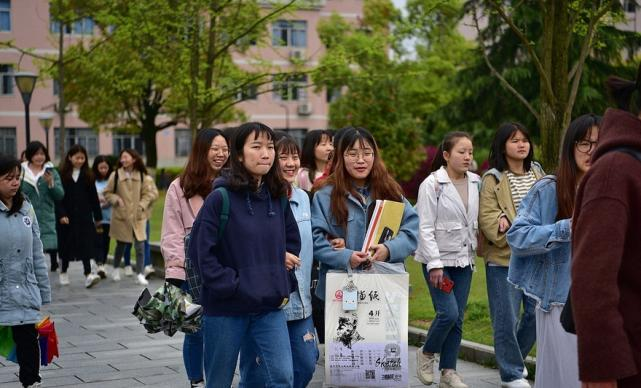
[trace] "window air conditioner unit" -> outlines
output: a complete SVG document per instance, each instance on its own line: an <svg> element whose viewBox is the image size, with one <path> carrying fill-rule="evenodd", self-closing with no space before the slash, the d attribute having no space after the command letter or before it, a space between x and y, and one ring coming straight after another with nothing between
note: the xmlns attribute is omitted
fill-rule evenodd
<svg viewBox="0 0 641 388"><path fill-rule="evenodd" d="M312 111L312 104L309 102L303 102L299 104L298 107L297 111L299 115L306 116L311 115Z"/></svg>
<svg viewBox="0 0 641 388"><path fill-rule="evenodd" d="M289 53L289 59L299 61L304 59L304 52L301 50L291 50Z"/></svg>

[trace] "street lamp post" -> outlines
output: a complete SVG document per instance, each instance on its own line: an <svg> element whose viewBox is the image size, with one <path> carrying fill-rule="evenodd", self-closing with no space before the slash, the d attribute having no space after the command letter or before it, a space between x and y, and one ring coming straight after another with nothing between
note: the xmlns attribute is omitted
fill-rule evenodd
<svg viewBox="0 0 641 388"><path fill-rule="evenodd" d="M30 131L29 108L32 94L36 83L37 75L27 72L19 72L14 75L15 82L21 94L25 109L26 140L27 144L30 142Z"/></svg>
<svg viewBox="0 0 641 388"><path fill-rule="evenodd" d="M46 138L46 147L51 155L51 151L49 147L49 132L52 122L54 114L52 113L47 112L43 114L42 114L40 118L39 119L40 123L43 128L45 132Z"/></svg>

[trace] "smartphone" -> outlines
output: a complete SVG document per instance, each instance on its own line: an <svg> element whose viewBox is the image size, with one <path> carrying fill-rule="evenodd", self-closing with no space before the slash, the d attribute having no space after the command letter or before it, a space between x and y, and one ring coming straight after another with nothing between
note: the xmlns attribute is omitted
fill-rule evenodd
<svg viewBox="0 0 641 388"><path fill-rule="evenodd" d="M53 167L46 167L45 169L45 173L51 173L53 171Z"/></svg>
<svg viewBox="0 0 641 388"><path fill-rule="evenodd" d="M443 277L440 287L440 290L448 294L451 292L454 286L454 282L450 279L446 277Z"/></svg>

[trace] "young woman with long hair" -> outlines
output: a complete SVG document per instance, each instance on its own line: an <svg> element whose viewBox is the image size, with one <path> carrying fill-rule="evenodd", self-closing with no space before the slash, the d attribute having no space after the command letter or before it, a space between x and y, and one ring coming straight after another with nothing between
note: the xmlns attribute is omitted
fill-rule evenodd
<svg viewBox="0 0 641 388"><path fill-rule="evenodd" d="M490 149L489 162L490 169L483 175L480 196L479 226L485 239L483 250L486 267L487 289L497 362L503 386L510 387L529 387L524 361L536 341L535 301L507 281L508 268L511 252L505 236L513 222L522 199L535 182L545 175L540 165L533 161L534 148L527 130L522 124L511 122L502 124L497 130Z"/></svg>
<svg viewBox="0 0 641 388"><path fill-rule="evenodd" d="M536 311L536 331L537 353L536 386L582 387L578 375L577 344L575 335L567 333L561 325L560 316L570 288L571 242L571 223L577 188L591 164L590 159L598 141L600 117L590 114L578 117L570 124L564 137L559 160L560 164L556 176L548 176L538 181L523 199L517 215L507 233L507 239L512 251L509 267L508 280L537 302Z"/></svg>
<svg viewBox="0 0 641 388"><path fill-rule="evenodd" d="M297 175L296 181L296 185L300 188L306 191L311 191L316 180L322 176L328 163L330 162L334 151L333 140L333 133L329 130L319 130L308 131L303 142L303 147L301 157L301 167Z"/></svg>
<svg viewBox="0 0 641 388"><path fill-rule="evenodd" d="M188 161L181 175L171 183L166 194L161 235L161 251L165 261L165 277L168 282L178 287L186 289L185 256L185 236L190 233L195 219L212 189L214 179L219 175L229 156L229 148L223 133L217 129L204 129L199 131L192 146ZM200 329L197 333L185 334L183 346L183 360L191 387L204 387L203 362L203 335Z"/></svg>
<svg viewBox="0 0 641 388"><path fill-rule="evenodd" d="M418 225L418 217L413 207L404 197L400 186L388 172L381 158L377 144L370 132L363 128L350 128L345 130L334 159L336 166L335 171L322 183L320 188L314 195L312 207L312 230L314 241L314 256L321 263L316 295L325 301L325 292L326 274L329 269L347 270L348 266L355 268L373 261L402 262L416 249ZM368 208L375 205L376 200L391 200L404 203L405 205L399 232L394 238L381 244L372 245L370 252L361 252L368 224L367 215ZM331 241L336 238L344 239L345 249L337 249Z"/></svg>
<svg viewBox="0 0 641 388"><path fill-rule="evenodd" d="M315 336L314 323L312 319L312 303L310 286L313 258L313 244L311 228L311 216L309 196L305 191L293 185L300 166L300 148L294 139L288 136L283 136L277 141L275 149L281 174L288 185L288 196L291 209L297 222L301 240L301 250L298 258L291 254L286 254L286 267L295 272L298 285L297 290L291 293L288 304L283 308L286 317L293 362L294 379L293 388L305 388L313 377L319 353ZM245 366L241 371L240 388L265 387L265 378L259 370L261 364L257 361L257 353L250 340L241 350L241 365Z"/></svg>
<svg viewBox="0 0 641 388"><path fill-rule="evenodd" d="M2 271L0 278L0 326L9 327L16 349L17 360L19 367L19 381L23 387L40 386L41 378L39 374L40 356L38 334L35 324L41 320L41 306L51 302L51 292L45 258L39 232L38 221L31 203L25 200L20 190L21 166L19 161L13 157L0 155L0 236L0 267Z"/></svg>
<svg viewBox="0 0 641 388"><path fill-rule="evenodd" d="M92 272L91 259L95 257L95 251L96 231L101 227L102 215L93 175L89 167L86 149L77 143L70 148L61 164L60 172L65 193L63 200L58 202L57 213L59 220L59 251L62 261L62 266L60 276L60 284L65 285L69 284L67 269L71 260L82 260L85 278L85 286L89 288L96 284L100 279L98 275Z"/></svg>
<svg viewBox="0 0 641 388"><path fill-rule="evenodd" d="M143 272L144 262L144 242L147 238L146 225L149 215L150 206L158 197L158 192L152 177L147 174L147 170L141 157L134 149L125 149L120 152L118 168L110 177L108 183L103 192L105 198L112 206L112 218L109 236L117 241L114 257L114 270L112 274L113 281L120 281L120 263L127 243L133 244L136 251L136 262L137 282L142 285L147 285L148 283Z"/></svg>
<svg viewBox="0 0 641 388"><path fill-rule="evenodd" d="M422 264L423 274L428 286L436 316L427 333L426 341L423 347L417 349L417 376L422 383L429 384L434 383L434 372L435 354L440 353L439 371L441 370L439 387L463 388L467 387L455 369L462 336L463 319L471 284L476 249L478 228L477 223L479 203L479 176L469 171L473 160L473 146L471 136L465 132L456 131L446 134L432 163L432 173L420 184L416 206L420 221L418 246L414 259Z"/></svg>
<svg viewBox="0 0 641 388"><path fill-rule="evenodd" d="M46 147L40 141L33 141L27 145L25 152L26 161L22 163L21 191L30 201L36 213L40 229L40 236L45 253L49 254L51 265L50 269L54 273L58 268L57 250L58 248L56 226L55 202L63 199L64 191L60 177L49 157Z"/></svg>
<svg viewBox="0 0 641 388"><path fill-rule="evenodd" d="M106 273L105 266L109 250L110 240L109 234L111 218L111 205L105 198L103 193L113 169L109 159L106 155L99 155L95 157L92 166L92 170L95 180L95 184L98 195L102 213L102 221L96 241L96 251L97 273L102 279L106 278Z"/></svg>
<svg viewBox="0 0 641 388"><path fill-rule="evenodd" d="M275 162L274 131L262 123L246 123L236 129L230 146L229 166L214 183L214 191L207 197L192 228L189 256L198 268L202 282L201 303L203 307L203 323L205 379L209 387L226 387L231 385L241 345L247 339L252 339L260 356L267 386L289 386L293 384L292 356L284 307L298 284L293 271L288 271L285 265L286 252L298 257L301 247L298 226L286 197L288 189L280 177L278 166ZM228 211L228 219L221 221L225 207Z"/></svg>

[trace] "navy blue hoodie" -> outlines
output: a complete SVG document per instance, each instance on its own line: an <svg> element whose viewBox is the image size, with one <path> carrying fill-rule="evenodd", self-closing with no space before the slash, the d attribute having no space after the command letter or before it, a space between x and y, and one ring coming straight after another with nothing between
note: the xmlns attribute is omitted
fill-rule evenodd
<svg viewBox="0 0 641 388"><path fill-rule="evenodd" d="M298 288L294 273L285 269L285 255L286 251L298 256L300 251L300 237L297 224L288 202L286 202L286 209L282 209L280 198L272 198L265 186L262 186L258 193L253 193L246 190L233 191L228 187L226 178L217 178L214 184L214 188L225 186L229 194L229 218L220 242L217 237L222 205L222 195L214 190L206 199L193 225L189 253L199 268L203 286L201 300L205 315L241 315L271 311L279 308L290 294Z"/></svg>

